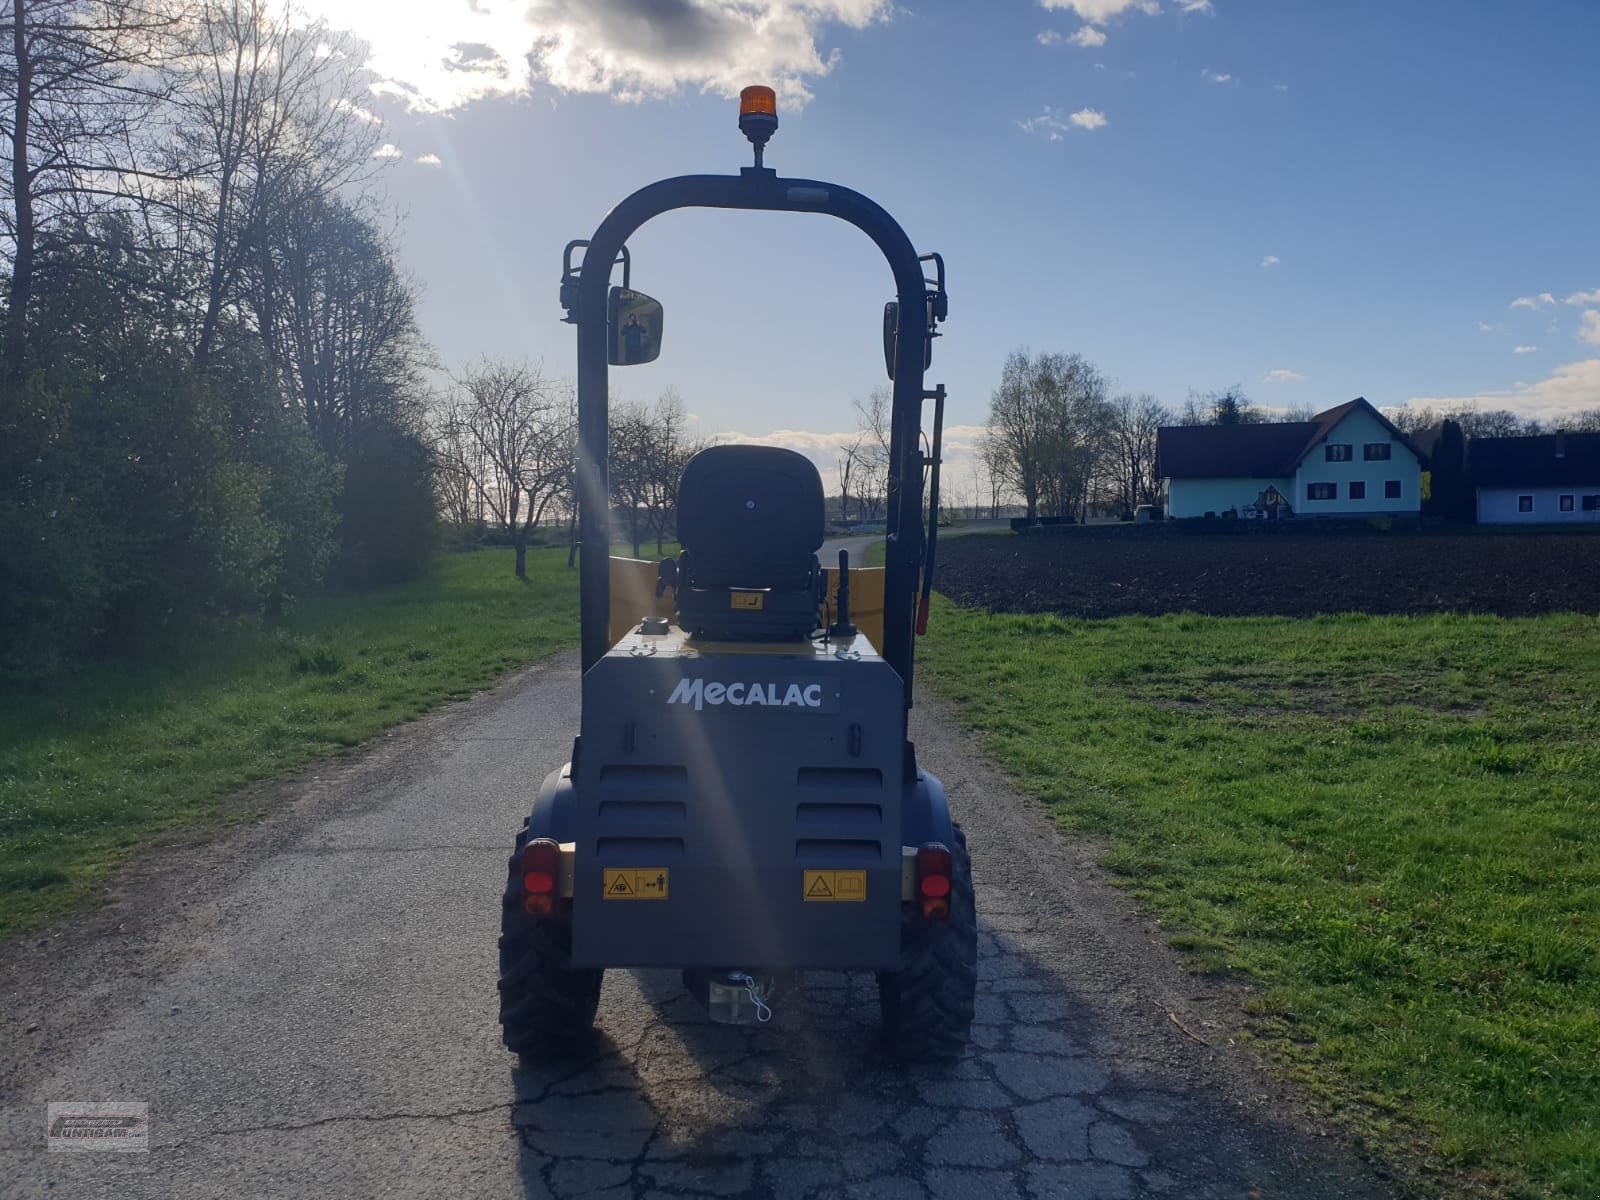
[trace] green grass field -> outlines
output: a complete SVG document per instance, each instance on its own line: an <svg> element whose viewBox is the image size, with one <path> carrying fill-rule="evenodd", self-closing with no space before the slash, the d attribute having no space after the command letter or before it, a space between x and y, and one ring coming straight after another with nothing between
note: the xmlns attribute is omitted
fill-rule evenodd
<svg viewBox="0 0 1600 1200"><path fill-rule="evenodd" d="M577 643L577 572L565 569L565 548L530 550L528 582L515 579L510 550L440 557L428 578L412 584L315 601L282 623L209 638L161 665L98 668L55 686L0 695L0 934L19 931L81 899L109 871L160 831L218 819L225 798L246 784L364 741L382 730L484 687L506 671Z"/></svg>
<svg viewBox="0 0 1600 1200"><path fill-rule="evenodd" d="M941 603L921 649L926 675L960 710L1022 789L1048 801L1062 826L1107 837L1107 865L1161 915L1196 970L1249 978L1257 1032L1361 1135L1410 1161L1445 1194L1458 1195L1463 1181L1497 1195L1600 1196L1600 634L1593 617L1222 619L1181 616L1094 621L987 615Z"/></svg>

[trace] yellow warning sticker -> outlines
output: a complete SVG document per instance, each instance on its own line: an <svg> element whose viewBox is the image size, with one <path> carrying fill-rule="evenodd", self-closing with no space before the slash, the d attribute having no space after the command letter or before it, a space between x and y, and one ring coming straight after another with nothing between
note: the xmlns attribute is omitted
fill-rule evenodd
<svg viewBox="0 0 1600 1200"><path fill-rule="evenodd" d="M751 591L732 591L730 595L730 605L732 609L741 610L764 611L764 593Z"/></svg>
<svg viewBox="0 0 1600 1200"><path fill-rule="evenodd" d="M867 873L863 870L844 870L834 871L808 870L803 872L803 899L807 902L865 902L867 893Z"/></svg>
<svg viewBox="0 0 1600 1200"><path fill-rule="evenodd" d="M664 901L668 899L669 874L667 869L630 869L604 869L603 874L603 896L605 900L653 900Z"/></svg>

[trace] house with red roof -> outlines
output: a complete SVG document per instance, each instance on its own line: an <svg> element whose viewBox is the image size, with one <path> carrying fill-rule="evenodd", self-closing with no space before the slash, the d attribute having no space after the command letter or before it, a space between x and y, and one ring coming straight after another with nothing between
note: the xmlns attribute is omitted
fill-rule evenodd
<svg viewBox="0 0 1600 1200"><path fill-rule="evenodd" d="M1426 457L1408 438L1363 397L1320 413L1307 422L1162 427L1158 432L1156 466L1162 484L1166 517L1177 519L1234 513L1243 517L1319 517L1418 516L1421 505L1421 474Z"/></svg>

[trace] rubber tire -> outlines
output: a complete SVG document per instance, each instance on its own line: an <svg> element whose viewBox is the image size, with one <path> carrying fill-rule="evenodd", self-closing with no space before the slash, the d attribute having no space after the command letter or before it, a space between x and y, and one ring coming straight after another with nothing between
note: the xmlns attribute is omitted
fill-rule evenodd
<svg viewBox="0 0 1600 1200"><path fill-rule="evenodd" d="M901 970L878 975L883 1034L890 1052L903 1059L928 1060L960 1057L969 1040L975 1005L977 970L977 938L974 887L964 833L956 826L950 914L945 922L924 921L914 904L907 905L902 927Z"/></svg>
<svg viewBox="0 0 1600 1200"><path fill-rule="evenodd" d="M571 931L569 910L556 918L534 919L524 912L519 858L529 833L525 821L508 866L508 881L503 901L499 955L500 1020L504 1045L528 1061L560 1058L583 1048L591 1038L604 974L602 969L571 969L570 964Z"/></svg>

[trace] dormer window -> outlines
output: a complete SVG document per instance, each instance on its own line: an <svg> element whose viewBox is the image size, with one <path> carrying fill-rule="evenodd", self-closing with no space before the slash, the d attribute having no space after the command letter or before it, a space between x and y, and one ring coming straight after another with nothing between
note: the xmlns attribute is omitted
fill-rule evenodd
<svg viewBox="0 0 1600 1200"><path fill-rule="evenodd" d="M1352 460L1352 444L1339 444L1327 443L1325 447L1326 462L1347 462Z"/></svg>

